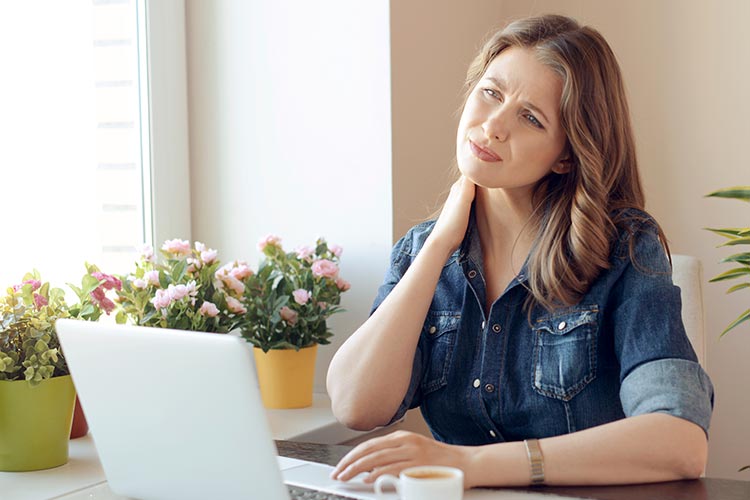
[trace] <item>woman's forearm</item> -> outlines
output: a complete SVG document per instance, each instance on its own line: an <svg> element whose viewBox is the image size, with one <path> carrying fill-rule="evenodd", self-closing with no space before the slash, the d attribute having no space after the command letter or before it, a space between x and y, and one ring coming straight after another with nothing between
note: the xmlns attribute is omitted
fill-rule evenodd
<svg viewBox="0 0 750 500"><path fill-rule="evenodd" d="M339 349L330 364L327 376L327 389L332 401L333 414L349 427L365 430L387 423L396 412L409 386L414 357L421 330L442 269L450 253L450 249L429 239L403 277L373 314Z"/></svg>
<svg viewBox="0 0 750 500"><path fill-rule="evenodd" d="M654 413L624 419L574 433L539 440L544 460L544 469L547 485L575 485L618 484L665 481L700 477L705 467L707 452L707 441L704 431L696 424L670 415ZM530 469L525 447L522 442L483 446L467 453L470 458L466 469L468 486L528 485L530 481Z"/></svg>

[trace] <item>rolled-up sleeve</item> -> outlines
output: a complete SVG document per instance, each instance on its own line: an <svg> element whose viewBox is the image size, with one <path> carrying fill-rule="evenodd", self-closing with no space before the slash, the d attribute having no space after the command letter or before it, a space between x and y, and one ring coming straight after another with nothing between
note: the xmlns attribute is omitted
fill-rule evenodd
<svg viewBox="0 0 750 500"><path fill-rule="evenodd" d="M685 332L682 320L680 289L672 283L670 264L654 225L646 221L631 234L633 240L621 242L620 250L625 263L612 297L617 303L613 317L615 350L620 364L620 398L625 416L631 416L655 412L670 414L695 423L708 432L713 406L713 387L708 376L699 363ZM635 263L630 259L631 242Z"/></svg>

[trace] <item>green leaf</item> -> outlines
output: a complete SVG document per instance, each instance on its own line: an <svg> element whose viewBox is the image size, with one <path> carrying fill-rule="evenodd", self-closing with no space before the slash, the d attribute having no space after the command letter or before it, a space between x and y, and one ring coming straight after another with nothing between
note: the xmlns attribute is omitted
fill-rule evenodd
<svg viewBox="0 0 750 500"><path fill-rule="evenodd" d="M731 279L750 274L750 267L736 267L720 274L710 279L709 282L716 282Z"/></svg>
<svg viewBox="0 0 750 500"><path fill-rule="evenodd" d="M750 319L750 308L744 312L727 327L720 335L721 338L728 332L732 329L744 322Z"/></svg>
<svg viewBox="0 0 750 500"><path fill-rule="evenodd" d="M725 188L718 190L706 195L706 197L715 197L732 199L736 199L750 202L750 186L737 186L735 187Z"/></svg>
<svg viewBox="0 0 750 500"><path fill-rule="evenodd" d="M702 228L704 229L725 237L732 238L738 237L749 228Z"/></svg>
<svg viewBox="0 0 750 500"><path fill-rule="evenodd" d="M83 308L80 313L81 316L86 316L91 314L95 312L95 308L92 303L87 303Z"/></svg>
<svg viewBox="0 0 750 500"><path fill-rule="evenodd" d="M750 252L745 252L741 253L734 254L721 260L720 263L734 262L746 265L750 265Z"/></svg>
<svg viewBox="0 0 750 500"><path fill-rule="evenodd" d="M745 282L747 283L742 283L735 285L728 289L726 293L728 294L736 291L739 290L750 287L750 282Z"/></svg>
<svg viewBox="0 0 750 500"><path fill-rule="evenodd" d="M98 287L100 283L98 279L87 273L82 279L83 293L87 295Z"/></svg>
<svg viewBox="0 0 750 500"><path fill-rule="evenodd" d="M739 245L750 244L750 237L738 237L740 238L732 239L730 240L718 246L721 246L719 247L728 246Z"/></svg>

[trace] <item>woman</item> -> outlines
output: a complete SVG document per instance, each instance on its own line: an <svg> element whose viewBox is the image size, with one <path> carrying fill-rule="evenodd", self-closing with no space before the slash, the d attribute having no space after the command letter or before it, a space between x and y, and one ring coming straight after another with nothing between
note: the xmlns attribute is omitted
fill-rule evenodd
<svg viewBox="0 0 750 500"><path fill-rule="evenodd" d="M327 381L335 415L351 428L367 430L399 419L407 409L419 406L436 440L401 431L363 443L342 459L332 476L342 481L368 471L367 481L418 464L452 465L465 471L465 487L540 484L607 484L663 481L698 477L705 468L713 390L683 331L679 289L672 285L670 264L660 227L644 210L628 108L617 61L599 32L557 15L515 21L488 41L468 70L466 99L457 134L457 161L460 173L437 220L414 226L394 247L389 271L375 301L372 315L342 346L330 364Z"/></svg>

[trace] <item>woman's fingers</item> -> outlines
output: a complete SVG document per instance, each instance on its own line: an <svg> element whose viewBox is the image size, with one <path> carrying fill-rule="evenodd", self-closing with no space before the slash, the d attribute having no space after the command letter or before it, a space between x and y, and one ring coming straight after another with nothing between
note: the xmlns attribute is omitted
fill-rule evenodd
<svg viewBox="0 0 750 500"><path fill-rule="evenodd" d="M374 438L358 445L342 458L331 474L332 479L339 479L340 474L354 463L363 458L374 454L382 450L392 450L401 446L405 443L413 440L422 436L417 435L406 431L397 431L385 436Z"/></svg>
<svg viewBox="0 0 750 500"><path fill-rule="evenodd" d="M453 185L439 217L432 232L431 238L441 242L445 245L452 251L459 246L467 229L471 205L475 195L476 185L464 176L461 176Z"/></svg>
<svg viewBox="0 0 750 500"><path fill-rule="evenodd" d="M387 448L364 456L353 462L338 475L337 479L344 481L349 480L363 472L371 472L384 467L388 467L406 460L410 458L408 453L403 447L399 446L394 448ZM365 482L369 482L370 476Z"/></svg>

